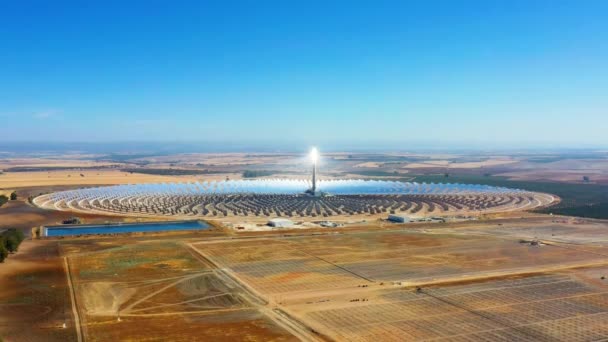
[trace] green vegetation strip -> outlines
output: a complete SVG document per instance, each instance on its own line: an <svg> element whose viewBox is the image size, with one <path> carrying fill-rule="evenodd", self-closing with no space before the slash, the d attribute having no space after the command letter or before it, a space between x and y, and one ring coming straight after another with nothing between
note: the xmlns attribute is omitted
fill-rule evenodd
<svg viewBox="0 0 608 342"><path fill-rule="evenodd" d="M15 229L10 229L3 231L0 235L0 263L4 262L4 260L8 257L9 253L15 253L18 249L19 246L24 239L24 235L22 231Z"/></svg>
<svg viewBox="0 0 608 342"><path fill-rule="evenodd" d="M395 171L391 172L387 171L377 170L357 170L355 171L350 171L347 173L353 174L371 177L397 177L405 175Z"/></svg>
<svg viewBox="0 0 608 342"><path fill-rule="evenodd" d="M242 173L242 177L245 178L254 178L268 176L275 174L275 172L266 170L246 170Z"/></svg>

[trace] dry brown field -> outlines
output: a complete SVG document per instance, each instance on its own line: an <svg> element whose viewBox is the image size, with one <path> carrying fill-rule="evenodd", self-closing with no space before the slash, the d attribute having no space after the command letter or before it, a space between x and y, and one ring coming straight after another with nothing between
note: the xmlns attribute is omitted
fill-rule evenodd
<svg viewBox="0 0 608 342"><path fill-rule="evenodd" d="M70 268L83 334L90 341L159 339L179 341L198 340L289 340L289 334L275 325L252 305L244 294L227 279L221 277L212 266L204 264L193 255L184 244L174 240L140 241L126 245L105 240L100 242L78 243L63 243L62 249Z"/></svg>
<svg viewBox="0 0 608 342"><path fill-rule="evenodd" d="M538 216L446 224L380 225L369 223L348 228L238 233L224 229L196 232L30 240L0 268L0 276L10 276L11 281L0 283L0 335L7 341L78 341L78 333L87 341L128 340L204 340L235 341L334 340L338 341L501 340L594 341L608 338L608 279L608 247L608 240L602 237L608 225L605 221Z"/></svg>
<svg viewBox="0 0 608 342"><path fill-rule="evenodd" d="M295 163L300 159L304 159L302 156L294 154L272 153L188 153L186 154L177 154L164 156L148 157L132 160L135 161L144 161L148 162L153 166L160 166L172 164L191 165L202 164L205 166L245 166L269 164L288 164Z"/></svg>
<svg viewBox="0 0 608 342"><path fill-rule="evenodd" d="M604 153L598 152L588 158L573 157L569 155L551 154L537 154L522 155L515 153L510 155L502 154L484 154L480 155L433 153L380 153L374 154L343 152L324 153L319 166L321 176L332 177L338 172L343 175L353 171L357 175L361 170L395 172L404 174L453 173L468 173L500 175L517 180L537 180L567 182L580 182L582 175L589 175L597 182L606 182L608 175L608 162ZM207 169L231 173L235 176L246 170L272 170L276 172L286 172L287 176L305 176L309 169L307 156L301 153L183 153L177 154L128 158L124 157L117 161L98 155L70 154L0 158L0 171L16 167L45 167L98 168L102 171L111 171L107 167L128 168L138 167L134 163L150 168ZM112 180L99 177L106 181L97 184L117 184L118 180ZM62 178L68 174L59 173L56 178ZM110 178L115 178L119 175L106 175ZM206 174L203 178L214 177ZM71 171L77 175L79 171ZM85 180L85 184L93 184ZM8 171L5 176L13 173ZM90 174L91 179L96 174ZM0 189L2 185L0 176Z"/></svg>
<svg viewBox="0 0 608 342"><path fill-rule="evenodd" d="M0 169L6 169L14 167L83 167L81 168L90 167L105 167L119 165L119 163L94 161L97 156L93 155L69 154L53 157L27 157L5 158L0 159Z"/></svg>
<svg viewBox="0 0 608 342"><path fill-rule="evenodd" d="M89 186L145 183L170 182L183 182L199 180L201 177L189 176L170 176L154 175L122 172L118 170L71 170L69 171L44 171L22 172L10 172L0 175L0 188L10 189L14 189L26 187L38 187L68 185L85 187ZM225 179L225 176L219 175L212 175L218 179Z"/></svg>
<svg viewBox="0 0 608 342"><path fill-rule="evenodd" d="M0 276L12 276L13 282L0 284L0 336L6 341L78 341L155 340L187 341L198 340L229 341L291 341L297 339L265 314L263 303L187 247L182 241L195 238L220 236L224 233L217 232L183 233L181 237L173 234L157 234L126 237L34 240L26 242L23 250L10 258L9 268L0 268ZM27 263L22 260L27 255Z"/></svg>
<svg viewBox="0 0 608 342"><path fill-rule="evenodd" d="M581 224L553 222L545 218L526 228L526 223L520 220L516 227L502 229L506 224L458 225L448 228L431 226L412 230L367 231L350 233L201 242L192 244L201 254L227 271L270 303L305 324L313 335L322 335L338 341L433 340L536 340L589 341L608 338L608 281L600 278L608 273L608 243L572 245L574 241L591 234L600 234L608 225L600 221ZM540 246L522 238L543 227L554 232L554 240L541 240Z"/></svg>
<svg viewBox="0 0 608 342"><path fill-rule="evenodd" d="M604 184L608 183L608 172L605 170L595 170L591 169L583 170L570 170L548 169L536 169L538 170L522 171L517 170L499 173L496 175L506 177L512 180L533 181L549 181L569 183L581 183L583 176L587 176L593 179L593 183Z"/></svg>
<svg viewBox="0 0 608 342"><path fill-rule="evenodd" d="M460 169L470 169L485 168L504 165L513 164L519 161L514 159L508 158L489 158L483 161L473 162L455 162L448 160L429 160L428 162L418 163L410 163L406 164L401 168L410 169L433 168L442 167Z"/></svg>
<svg viewBox="0 0 608 342"><path fill-rule="evenodd" d="M4 263L0 264L0 337L5 341L76 341L75 326L71 309L69 290L64 271L63 262L58 249L57 241L30 241L23 241L18 252L6 259ZM62 328L65 322L66 328Z"/></svg>

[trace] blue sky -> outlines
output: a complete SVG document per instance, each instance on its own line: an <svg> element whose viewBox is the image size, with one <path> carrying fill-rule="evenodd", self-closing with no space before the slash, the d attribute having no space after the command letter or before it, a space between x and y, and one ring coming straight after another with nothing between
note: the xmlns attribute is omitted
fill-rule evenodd
<svg viewBox="0 0 608 342"><path fill-rule="evenodd" d="M76 2L48 1L5 1L0 4L0 135L10 141L202 141L234 143L373 144L401 147L410 145L465 146L608 146L608 1L444 1L243 1L165 1L106 1Z"/></svg>

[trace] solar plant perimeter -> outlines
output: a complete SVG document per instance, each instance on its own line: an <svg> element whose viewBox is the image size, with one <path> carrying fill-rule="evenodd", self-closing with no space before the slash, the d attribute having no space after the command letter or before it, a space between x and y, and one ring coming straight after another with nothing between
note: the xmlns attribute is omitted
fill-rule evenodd
<svg viewBox="0 0 608 342"><path fill-rule="evenodd" d="M344 215L369 215L385 213L402 213L414 215L429 214L483 213L527 210L551 204L557 200L553 195L485 185L416 183L392 181L360 180L334 180L318 181L318 195L311 196L305 192L312 186L308 181L289 179L265 179L261 180L236 180L217 182L170 183L121 185L64 191L39 196L32 201L35 205L47 209L88 213L141 216L204 217L251 216L326 217Z"/></svg>

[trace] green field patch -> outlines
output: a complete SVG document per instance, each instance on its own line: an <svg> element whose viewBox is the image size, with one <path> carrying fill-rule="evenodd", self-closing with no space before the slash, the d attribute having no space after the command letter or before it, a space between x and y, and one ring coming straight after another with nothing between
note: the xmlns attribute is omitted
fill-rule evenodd
<svg viewBox="0 0 608 342"><path fill-rule="evenodd" d="M200 271L206 268L190 254L181 244L170 241L156 241L151 243L142 243L120 247L116 247L100 252L70 257L74 273L78 275L79 280L109 280L113 281L122 280L134 281L153 278L172 277Z"/></svg>

